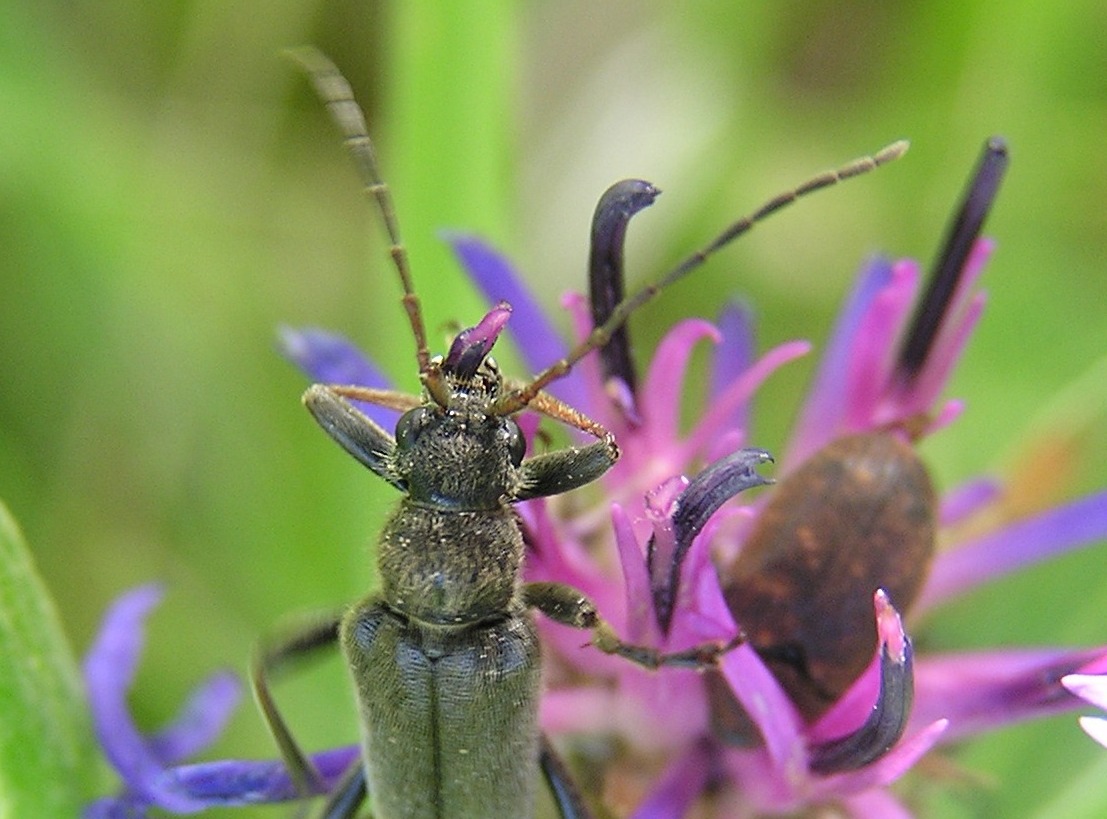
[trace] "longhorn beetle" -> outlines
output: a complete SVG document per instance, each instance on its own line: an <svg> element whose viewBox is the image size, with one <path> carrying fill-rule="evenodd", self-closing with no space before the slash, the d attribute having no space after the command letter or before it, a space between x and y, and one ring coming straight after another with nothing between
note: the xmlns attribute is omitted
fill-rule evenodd
<svg viewBox="0 0 1107 819"><path fill-rule="evenodd" d="M622 642L585 595L559 583L522 583L523 535L512 503L563 493L596 480L615 463L619 451L610 431L542 391L588 353L604 347L632 312L770 214L806 194L899 158L908 146L901 141L776 196L653 283L613 305L586 339L527 382L505 381L488 354L511 308L499 304L477 325L457 335L447 355L432 357L388 188L382 180L363 115L339 70L319 52L303 47L290 55L306 72L340 130L369 195L376 201L403 292L402 302L414 337L422 396L351 385L312 385L303 396L309 412L341 448L404 494L379 535L378 558L382 587L345 612L258 651L251 672L255 695L293 778L305 796L322 791L319 777L291 735L270 694L266 676L292 658L339 641L358 692L364 761L350 770L323 810L326 817L352 817L368 791L377 817L531 817L538 770L546 776L563 817L586 817L587 811L538 727L539 645L530 608L558 622L592 631L591 645L649 668L671 665L707 668L744 638L668 653ZM594 436L594 443L525 458L525 441L513 416L527 408ZM366 401L402 412L393 437L357 409L350 400Z"/></svg>

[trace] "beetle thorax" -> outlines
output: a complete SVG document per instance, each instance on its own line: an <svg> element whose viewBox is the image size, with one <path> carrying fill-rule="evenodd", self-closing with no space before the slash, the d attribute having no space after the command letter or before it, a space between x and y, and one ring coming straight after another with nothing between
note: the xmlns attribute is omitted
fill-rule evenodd
<svg viewBox="0 0 1107 819"><path fill-rule="evenodd" d="M402 501L386 524L380 540L378 560L385 599L391 607L408 617L425 623L456 625L481 621L507 610L516 593L525 548L514 511L506 505L490 510L461 511L423 505L409 498Z"/></svg>

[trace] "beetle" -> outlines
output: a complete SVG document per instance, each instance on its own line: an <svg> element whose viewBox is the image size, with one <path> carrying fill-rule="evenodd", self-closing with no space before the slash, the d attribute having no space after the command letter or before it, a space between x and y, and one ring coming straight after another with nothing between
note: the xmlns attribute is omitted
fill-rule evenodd
<svg viewBox="0 0 1107 819"><path fill-rule="evenodd" d="M322 791L318 776L294 739L272 699L267 677L290 660L339 642L356 688L362 728L363 763L353 766L324 809L325 817L351 817L368 793L377 817L526 817L533 814L537 773L544 773L563 817L585 817L588 811L537 724L540 659L532 609L558 622L592 632L591 646L652 669L667 665L707 669L744 637L670 653L623 642L582 593L561 583L523 583L524 538L513 503L570 491L598 479L619 457L611 432L543 391L591 351L604 349L634 311L767 216L808 193L871 170L902 155L908 146L902 141L774 197L661 278L625 299L618 292L600 312L590 336L526 383L505 380L489 353L511 309L502 303L455 338L446 355L432 357L388 188L381 178L364 117L340 71L321 53L304 47L290 53L308 75L342 133L368 194L376 200L403 292L403 304L415 341L421 396L356 386L315 384L306 391L303 401L320 426L350 455L403 494L378 539L380 587L340 616L321 621L261 648L254 657L250 675L257 700L291 774L304 796ZM594 437L594 443L526 457L524 437L513 417L529 408ZM613 218L609 240L620 249L627 219L658 194L650 184L631 179L614 186L597 211L596 223ZM393 436L358 410L352 400L377 404L402 412Z"/></svg>

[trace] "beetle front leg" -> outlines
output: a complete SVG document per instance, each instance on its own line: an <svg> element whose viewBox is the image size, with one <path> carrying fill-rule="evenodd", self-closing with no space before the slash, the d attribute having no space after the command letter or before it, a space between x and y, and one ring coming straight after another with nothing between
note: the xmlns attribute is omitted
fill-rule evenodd
<svg viewBox="0 0 1107 819"><path fill-rule="evenodd" d="M613 466L618 456L618 451L613 441L604 440L587 446L562 449L534 456L522 462L520 469L521 484L511 500L518 501L561 494L595 481Z"/></svg>
<svg viewBox="0 0 1107 819"><path fill-rule="evenodd" d="M367 390L315 383L303 394L303 403L324 431L348 453L365 466L397 488L404 489L389 467L396 447L394 438L347 400L351 395L362 400L372 400L385 406L407 406L407 396L389 391ZM395 404L385 401L395 397Z"/></svg>
<svg viewBox="0 0 1107 819"><path fill-rule="evenodd" d="M594 603L578 590L565 584L545 582L535 582L524 585L524 597L527 605L537 609L556 622L577 628L591 630L593 634L591 644L605 653L619 656L650 669L664 667L682 667L704 670L715 666L721 656L745 642L745 635L740 632L727 643L706 643L677 652L662 652L655 648L627 643L620 639L610 624L601 617Z"/></svg>
<svg viewBox="0 0 1107 819"><path fill-rule="evenodd" d="M598 439L596 443L582 447L573 447L532 457L524 461L520 467L521 485L511 500L517 501L560 494L585 485L599 478L616 463L619 457L619 449L611 432L579 411L563 403L546 393L540 393L531 401L530 408L590 434Z"/></svg>

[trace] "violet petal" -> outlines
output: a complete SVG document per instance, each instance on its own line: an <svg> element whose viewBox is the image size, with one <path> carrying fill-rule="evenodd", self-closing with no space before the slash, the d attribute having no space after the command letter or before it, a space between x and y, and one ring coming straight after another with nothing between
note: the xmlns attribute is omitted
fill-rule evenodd
<svg viewBox="0 0 1107 819"><path fill-rule="evenodd" d="M177 763L206 749L218 738L241 699L241 685L236 675L231 672L219 672L211 676L195 689L172 723L148 738L148 742L153 753L165 764Z"/></svg>
<svg viewBox="0 0 1107 819"><path fill-rule="evenodd" d="M711 386L710 395L714 402L733 380L741 376L753 363L755 352L754 322L752 309L746 304L728 301L720 312L715 324L721 335L721 340L716 347L712 359ZM728 426L745 428L747 424L745 407L736 408L728 420Z"/></svg>
<svg viewBox="0 0 1107 819"><path fill-rule="evenodd" d="M930 576L914 611L916 615L951 597L1006 574L1063 553L1095 543L1107 537L1107 492L1100 492L1023 520L971 542L941 553L936 559Z"/></svg>
<svg viewBox="0 0 1107 819"><path fill-rule="evenodd" d="M914 819L915 814L904 806L891 792L882 788L872 788L855 795L848 797L843 801L849 812L850 819Z"/></svg>
<svg viewBox="0 0 1107 819"><path fill-rule="evenodd" d="M846 391L849 356L855 345L855 338L862 320L876 298L893 280L893 264L885 257L875 257L864 265L844 308L836 321L810 390L793 433L785 464L798 464L819 448L834 434L845 411L847 398Z"/></svg>
<svg viewBox="0 0 1107 819"><path fill-rule="evenodd" d="M784 365L807 354L812 347L807 341L798 340L781 344L767 351L740 375L729 383L724 391L716 396L680 446L677 462L682 464L704 449L712 461L721 456L719 444L730 435L738 435L744 438L746 428L727 428L727 421L745 413L753 396L765 381ZM733 446L721 452L734 451Z"/></svg>
<svg viewBox="0 0 1107 819"><path fill-rule="evenodd" d="M174 787L189 794L207 806L230 806L291 801L303 798L282 760L227 760L176 767L166 772ZM359 756L360 748L352 745L313 754L310 758L320 776L325 792L334 787Z"/></svg>
<svg viewBox="0 0 1107 819"><path fill-rule="evenodd" d="M164 772L164 765L135 725L128 708L126 696L133 681L144 641L143 623L148 614L160 602L163 592L158 585L147 585L132 590L118 598L109 609L84 662L84 672L94 730L105 754L122 778L126 788L142 800L160 805L177 812L190 812L202 808L203 804L171 789L166 790L160 781Z"/></svg>
<svg viewBox="0 0 1107 819"><path fill-rule="evenodd" d="M695 345L704 338L716 344L720 339L718 331L711 323L701 319L685 319L676 323L661 339L648 368L645 384L638 397L638 409L643 420L642 428L645 438L644 444L654 453L662 453L674 445L678 435L680 408L683 391L672 386L686 383L685 374Z"/></svg>
<svg viewBox="0 0 1107 819"><path fill-rule="evenodd" d="M1000 496L1002 489L1000 482L991 478L978 478L969 481L947 492L942 498L939 516L941 526L946 527L957 525L973 515Z"/></svg>
<svg viewBox="0 0 1107 819"><path fill-rule="evenodd" d="M720 669L736 699L755 724L762 738L774 769L780 771L798 771L806 769L806 750L801 719L791 700L750 644L744 644L724 655L720 661Z"/></svg>
<svg viewBox="0 0 1107 819"><path fill-rule="evenodd" d="M712 762L710 748L704 743L696 743L682 753L670 764L646 799L635 808L630 819L669 819L685 816L697 797L707 786Z"/></svg>
<svg viewBox="0 0 1107 819"><path fill-rule="evenodd" d="M388 390L392 385L388 378L362 354L358 348L342 336L313 328L298 329L289 327L282 327L278 329L279 349L284 356L316 383L343 385L354 385ZM394 410L365 402L354 401L355 406L384 429L393 429L399 414Z"/></svg>
<svg viewBox="0 0 1107 819"><path fill-rule="evenodd" d="M955 738L1078 707L1081 701L1063 687L1061 678L1102 657L1107 649L1101 647L1090 649L1042 649L938 656L928 655L915 668L916 690L915 721L923 723L942 718L950 722L947 738Z"/></svg>

